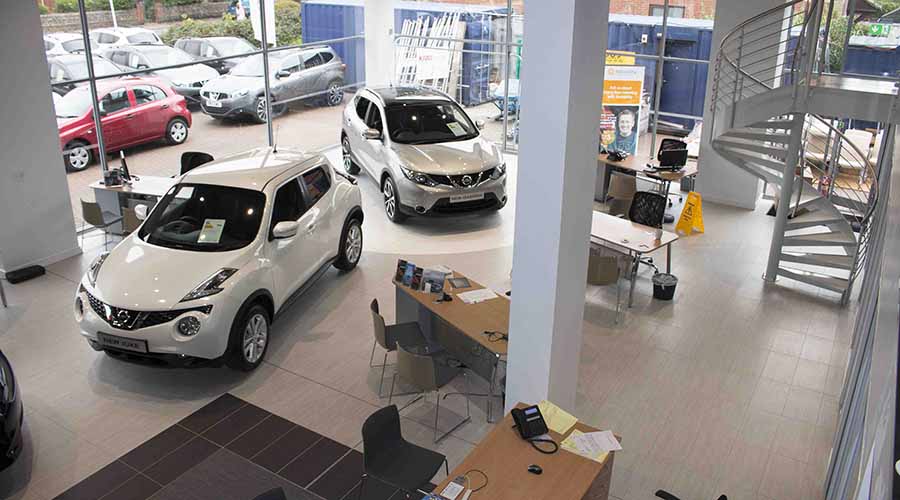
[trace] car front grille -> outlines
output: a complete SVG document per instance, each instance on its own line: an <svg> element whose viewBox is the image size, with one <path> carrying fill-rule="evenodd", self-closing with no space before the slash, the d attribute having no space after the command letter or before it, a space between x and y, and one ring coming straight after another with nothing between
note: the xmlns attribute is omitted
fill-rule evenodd
<svg viewBox="0 0 900 500"><path fill-rule="evenodd" d="M191 87L196 88L200 88L204 86L208 81L209 80L201 80L203 81L198 81L191 84Z"/></svg>
<svg viewBox="0 0 900 500"><path fill-rule="evenodd" d="M228 93L219 92L203 91L201 93L202 97L209 99L216 100L220 100L227 99L230 97Z"/></svg>
<svg viewBox="0 0 900 500"><path fill-rule="evenodd" d="M208 314L213 309L211 305L185 309L164 311L138 311L120 308L106 304L88 292L85 292L91 307L94 312L111 326L118 329L130 331L154 326L172 321L182 314L191 311L199 311Z"/></svg>
<svg viewBox="0 0 900 500"><path fill-rule="evenodd" d="M487 210L501 206L501 201L492 193L487 193L483 199L456 203L451 203L449 198L443 198L436 202L430 210L430 213L441 215L450 215L483 210Z"/></svg>
<svg viewBox="0 0 900 500"><path fill-rule="evenodd" d="M474 188L490 180L495 168L491 168L476 174L452 175L429 175L433 180L439 184L463 189Z"/></svg>

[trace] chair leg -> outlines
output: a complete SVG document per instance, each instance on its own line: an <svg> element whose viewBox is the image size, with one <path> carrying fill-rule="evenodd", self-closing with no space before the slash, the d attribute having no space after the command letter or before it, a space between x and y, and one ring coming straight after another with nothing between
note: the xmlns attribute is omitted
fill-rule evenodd
<svg viewBox="0 0 900 500"><path fill-rule="evenodd" d="M620 301L621 291L620 280L617 280L616 284L617 294L617 298L615 316L615 322L617 325L619 321Z"/></svg>
<svg viewBox="0 0 900 500"><path fill-rule="evenodd" d="M382 365L381 375L379 387L379 397L383 397L382 394L384 379L386 367L387 356L388 354L389 353L385 352L384 357L384 361Z"/></svg>
<svg viewBox="0 0 900 500"><path fill-rule="evenodd" d="M437 393L436 402L435 420L434 425L434 443L438 442L437 434L438 430L438 419L440 407L441 396L439 392Z"/></svg>
<svg viewBox="0 0 900 500"><path fill-rule="evenodd" d="M369 364L370 368L374 367L373 363L374 359L374 355L377 344L378 343L373 341L373 345L370 357L370 362Z"/></svg>
<svg viewBox="0 0 900 500"><path fill-rule="evenodd" d="M390 389L388 405L389 406L391 405L392 401L393 394L397 376L397 374L393 374L395 375L392 378L391 389Z"/></svg>
<svg viewBox="0 0 900 500"><path fill-rule="evenodd" d="M361 481L359 487L359 491L358 500L362 500L363 498L363 493L367 477L367 474L364 473L361 478Z"/></svg>

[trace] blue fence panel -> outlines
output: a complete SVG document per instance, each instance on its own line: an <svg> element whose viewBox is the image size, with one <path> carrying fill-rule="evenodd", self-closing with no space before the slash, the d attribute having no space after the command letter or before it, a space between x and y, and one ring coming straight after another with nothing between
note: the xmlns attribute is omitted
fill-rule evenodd
<svg viewBox="0 0 900 500"><path fill-rule="evenodd" d="M336 3L310 3L304 2L301 6L301 24L303 43L310 43L358 35L364 33L364 14L363 7L359 5ZM347 66L345 74L346 85L361 84L365 81L365 50L364 39L355 39L331 44L335 51L341 58Z"/></svg>
<svg viewBox="0 0 900 500"><path fill-rule="evenodd" d="M890 49L862 46L851 46L848 47L845 57L845 72L869 75L884 76L895 77L898 70L900 70L900 46Z"/></svg>

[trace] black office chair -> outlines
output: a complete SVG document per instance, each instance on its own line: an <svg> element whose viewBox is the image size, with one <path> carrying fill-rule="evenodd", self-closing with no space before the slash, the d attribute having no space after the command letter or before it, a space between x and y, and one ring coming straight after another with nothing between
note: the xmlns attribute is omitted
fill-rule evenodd
<svg viewBox="0 0 900 500"><path fill-rule="evenodd" d="M410 494L417 492L424 494L429 493L425 488L443 464L446 472L449 476L449 466L445 456L433 451L418 446L403 439L401 432L399 412L395 404L378 410L367 418L362 427L362 433L364 448L364 471L359 489L359 499L363 498L367 478L372 477Z"/></svg>
<svg viewBox="0 0 900 500"><path fill-rule="evenodd" d="M181 157L181 165L180 174L182 175L206 163L208 163L214 160L213 156L207 153L201 152L184 152Z"/></svg>
<svg viewBox="0 0 900 500"><path fill-rule="evenodd" d="M667 197L657 192L645 191L635 193L629 212L629 219L633 222L655 228L662 228L664 220L667 202ZM658 273L658 267L654 264L653 257L637 260L632 272L637 272L637 267L640 262L652 268Z"/></svg>
<svg viewBox="0 0 900 500"><path fill-rule="evenodd" d="M664 500L681 500L680 498L673 495L663 490L657 490L654 495ZM725 494L719 496L717 500L728 500Z"/></svg>
<svg viewBox="0 0 900 500"><path fill-rule="evenodd" d="M252 500L287 500L286 496L283 489L280 486L271 490L267 491L256 497Z"/></svg>

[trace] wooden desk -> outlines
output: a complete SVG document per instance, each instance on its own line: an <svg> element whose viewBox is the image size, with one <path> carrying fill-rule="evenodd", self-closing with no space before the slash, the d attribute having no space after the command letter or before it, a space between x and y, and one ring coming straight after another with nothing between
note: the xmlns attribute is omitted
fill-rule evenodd
<svg viewBox="0 0 900 500"><path fill-rule="evenodd" d="M488 399L488 421L492 419L493 398L498 397L495 393L498 363L507 355L508 344L506 340L490 341L484 332L489 330L508 334L510 300L503 295L477 304L467 304L456 296L460 293L487 287L466 276L472 286L464 289L454 289L445 281L444 291L453 296L453 301L436 303L438 295L414 290L395 281L397 322L417 322L428 341L440 345L474 372L490 383L490 392L485 395ZM451 277L466 277L454 272Z"/></svg>
<svg viewBox="0 0 900 500"><path fill-rule="evenodd" d="M98 180L90 185L94 192L95 199L102 211L117 216L122 216L125 208L133 209L137 204L146 204L151 209L168 191L176 183L177 179L169 177L147 176L141 175L130 184L108 187ZM108 231L114 234L122 234L122 222L109 226Z"/></svg>
<svg viewBox="0 0 900 500"><path fill-rule="evenodd" d="M608 160L606 152L598 154L598 166L600 170L595 191L595 199L602 202L606 201L609 182L609 168L628 172L645 177L659 184L660 192L664 195L668 193L669 187L672 182L681 182L682 179L696 176L698 172L697 158L689 157L685 166L680 171L647 172L647 163L656 163L655 153L663 139L669 138L684 139L671 136L657 135L657 144L651 149L648 145L652 136L649 132L640 138L638 151L635 155L631 155L619 162Z"/></svg>
<svg viewBox="0 0 900 500"><path fill-rule="evenodd" d="M602 243L604 247L612 248L628 255L632 258L631 282L629 294L629 308L632 304L637 272L637 264L641 256L665 247L667 260L666 272L671 272L671 245L679 239L678 234L663 230L660 240L656 238L658 230L651 227L635 223L631 221L600 212L594 210L593 215L591 234L592 243L597 242Z"/></svg>
<svg viewBox="0 0 900 500"><path fill-rule="evenodd" d="M591 460L562 449L551 455L542 454L521 438L513 426L511 415L507 414L479 444L450 474L434 491L438 495L450 480L473 469L480 470L488 476L488 486L470 496L470 500L604 500L608 499L614 456L614 452L609 453L602 463ZM540 476L526 472L529 464L537 464L544 470ZM573 427L586 433L598 430L580 422ZM470 476L473 486L481 485L481 478L477 473ZM558 443L567 437L551 431L550 435Z"/></svg>

